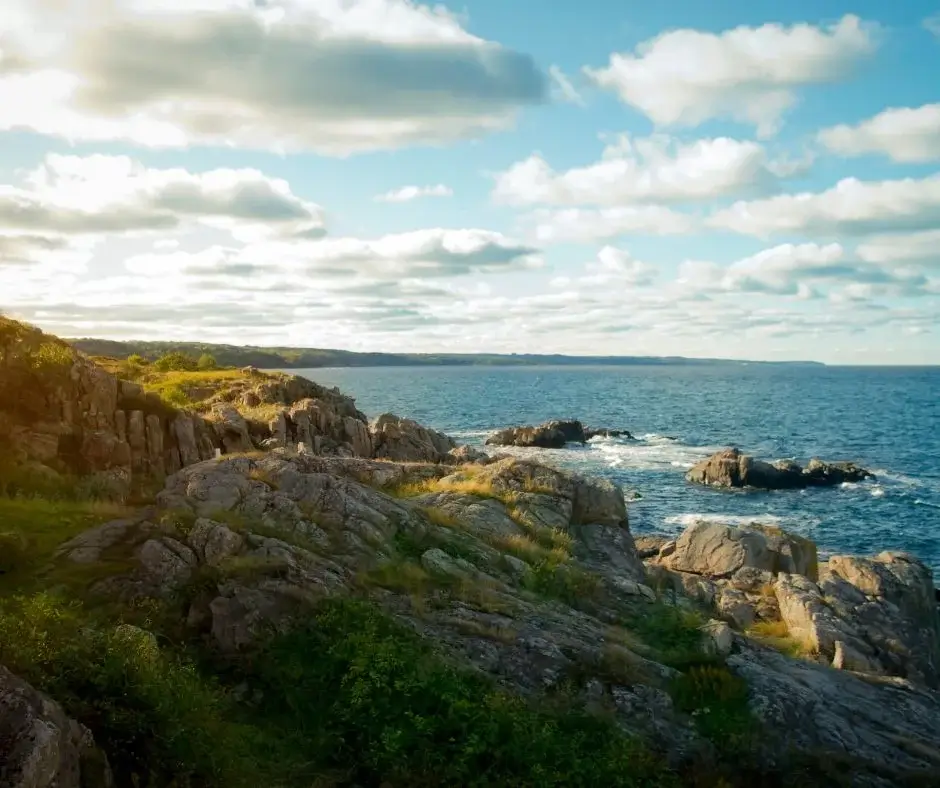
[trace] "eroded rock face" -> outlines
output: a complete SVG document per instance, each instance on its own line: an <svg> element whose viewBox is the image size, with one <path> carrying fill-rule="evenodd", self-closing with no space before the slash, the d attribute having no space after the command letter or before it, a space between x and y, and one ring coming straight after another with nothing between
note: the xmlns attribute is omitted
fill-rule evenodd
<svg viewBox="0 0 940 788"><path fill-rule="evenodd" d="M800 489L812 486L832 486L847 482L855 482L874 477L872 473L851 462L827 463L814 458L805 469L791 461L766 462L744 454L735 448L729 448L715 454L699 463L687 472L686 477L690 482L722 488L736 488L747 487L776 490L789 489Z"/></svg>
<svg viewBox="0 0 940 788"><path fill-rule="evenodd" d="M95 746L91 731L68 717L59 705L0 665L0 785L4 788L82 788L93 785L102 788L113 785L106 757Z"/></svg>
<svg viewBox="0 0 940 788"><path fill-rule="evenodd" d="M676 542L674 552L663 560L663 565L678 571L698 574L714 578L728 578L744 566L766 571L774 570L774 557L763 533L709 522L698 522L686 529Z"/></svg>
<svg viewBox="0 0 940 788"><path fill-rule="evenodd" d="M828 752L851 761L861 774L853 785L891 786L896 784L892 778L910 772L925 780L936 774L940 756L940 695L896 678L862 680L851 674L838 671L804 660L796 660L736 637L737 650L728 659L729 666L747 681L751 707L758 719L790 746L805 752Z"/></svg>
<svg viewBox="0 0 940 788"><path fill-rule="evenodd" d="M409 419L404 419L393 414L382 414L370 426L374 449L373 457L401 462L418 462L441 463L451 460L450 452L457 448L455 442L447 436L423 426Z"/></svg>
<svg viewBox="0 0 940 788"><path fill-rule="evenodd" d="M805 640L825 659L845 669L902 677L932 687L940 686L940 621L930 569L909 554L885 552L873 558L837 556L831 558L818 584L797 575L780 575L775 588L782 618L793 635Z"/></svg>

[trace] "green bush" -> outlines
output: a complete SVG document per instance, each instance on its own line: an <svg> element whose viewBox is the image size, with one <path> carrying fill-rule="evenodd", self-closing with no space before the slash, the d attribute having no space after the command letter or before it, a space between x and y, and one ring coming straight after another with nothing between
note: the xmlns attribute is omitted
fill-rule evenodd
<svg viewBox="0 0 940 788"><path fill-rule="evenodd" d="M148 360L139 354L132 354L127 357L126 362L130 365L134 367L141 367L145 366L149 364Z"/></svg>
<svg viewBox="0 0 940 788"><path fill-rule="evenodd" d="M198 674L193 665L161 649L154 638L138 628L124 626L96 628L88 625L87 612L79 605L44 594L31 597L0 600L0 662L61 702L68 713L90 727L110 760L119 785L165 786L226 785L250 786L262 784L252 747L260 734L256 728L226 719L232 707L218 685Z"/></svg>
<svg viewBox="0 0 940 788"><path fill-rule="evenodd" d="M200 370L212 370L217 368L218 366L217 362L214 356L208 353L203 353L199 358L197 362L197 368Z"/></svg>
<svg viewBox="0 0 940 788"><path fill-rule="evenodd" d="M10 573L21 565L28 555L29 545L24 535L14 532L0 532L0 575Z"/></svg>
<svg viewBox="0 0 940 788"><path fill-rule="evenodd" d="M678 709L692 715L700 732L725 750L747 749L756 726L748 706L748 690L744 680L730 672L726 667L717 665L702 665L692 667L675 679L670 689L675 704Z"/></svg>
<svg viewBox="0 0 940 788"><path fill-rule="evenodd" d="M256 671L251 680L263 691L265 713L282 719L284 729L302 732L303 744L313 758L332 768L342 768L348 784L377 785L385 780L394 785L423 786L667 786L678 785L671 773L640 745L624 736L612 722L574 711L549 711L531 707L524 699L500 691L487 679L457 668L437 657L418 636L368 605L347 600L326 602L311 622L272 643L254 662Z"/></svg>
<svg viewBox="0 0 940 788"><path fill-rule="evenodd" d="M157 359L153 364L154 369L161 372L178 371L196 371L198 364L198 360L187 354L182 352L170 352Z"/></svg>

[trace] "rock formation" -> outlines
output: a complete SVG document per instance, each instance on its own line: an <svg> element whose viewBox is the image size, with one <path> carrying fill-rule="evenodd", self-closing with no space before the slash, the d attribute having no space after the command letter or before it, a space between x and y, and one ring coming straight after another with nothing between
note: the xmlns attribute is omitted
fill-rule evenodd
<svg viewBox="0 0 940 788"><path fill-rule="evenodd" d="M587 439L581 421L550 421L537 426L524 426L507 428L492 435L485 440L487 445L529 447L544 448L562 448L568 443L585 443Z"/></svg>
<svg viewBox="0 0 940 788"><path fill-rule="evenodd" d="M707 458L688 471L686 478L692 482L709 486L728 488L750 487L764 489L799 489L814 486L832 486L847 482L856 482L875 477L871 472L851 462L826 463L815 458L804 468L791 461L766 462L742 453L737 448L729 448Z"/></svg>
<svg viewBox="0 0 940 788"><path fill-rule="evenodd" d="M58 704L0 665L0 786L7 788L84 788L88 786L107 788L113 784L106 756L96 749L92 734L88 729L68 717Z"/></svg>

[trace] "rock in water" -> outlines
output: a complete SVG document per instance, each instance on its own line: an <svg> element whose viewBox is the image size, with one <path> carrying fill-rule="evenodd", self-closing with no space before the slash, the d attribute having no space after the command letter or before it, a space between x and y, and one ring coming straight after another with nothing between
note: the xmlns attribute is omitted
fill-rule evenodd
<svg viewBox="0 0 940 788"><path fill-rule="evenodd" d="M770 463L742 453L736 448L729 448L715 454L694 466L686 475L687 481L722 488L737 488L748 487L773 490L788 489L800 489L812 486L833 486L848 481L858 481L875 476L870 472L853 463L827 463L814 458L805 469L794 462L787 460Z"/></svg>
<svg viewBox="0 0 940 788"><path fill-rule="evenodd" d="M493 445L544 448L563 448L568 443L585 443L587 439L581 422L572 420L562 421L555 420L536 426L523 426L507 428L494 434L487 438L486 445Z"/></svg>

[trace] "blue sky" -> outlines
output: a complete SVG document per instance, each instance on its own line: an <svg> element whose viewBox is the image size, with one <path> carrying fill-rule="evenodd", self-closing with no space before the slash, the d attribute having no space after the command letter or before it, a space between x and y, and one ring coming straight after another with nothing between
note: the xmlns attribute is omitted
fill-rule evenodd
<svg viewBox="0 0 940 788"><path fill-rule="evenodd" d="M431 7L404 0L122 0L97 4L14 1L0 22L0 310L65 335L180 339L379 350L648 354L818 360L834 363L940 363L940 63L940 7L936 3L664 1L658 4L473 0Z"/></svg>

